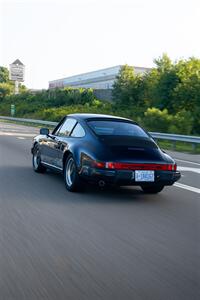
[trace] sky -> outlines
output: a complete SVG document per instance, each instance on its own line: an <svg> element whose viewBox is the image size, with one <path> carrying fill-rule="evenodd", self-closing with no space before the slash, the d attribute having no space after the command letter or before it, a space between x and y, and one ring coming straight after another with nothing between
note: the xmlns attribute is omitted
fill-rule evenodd
<svg viewBox="0 0 200 300"><path fill-rule="evenodd" d="M163 53L167 53L173 61L182 58L186 59L192 56L200 58L200 0L70 0L0 0L0 65L7 67L18 58L25 64L25 85L29 88L37 89L48 88L48 81L122 64L126 64L144 67L152 67L154 59L160 57Z"/></svg>

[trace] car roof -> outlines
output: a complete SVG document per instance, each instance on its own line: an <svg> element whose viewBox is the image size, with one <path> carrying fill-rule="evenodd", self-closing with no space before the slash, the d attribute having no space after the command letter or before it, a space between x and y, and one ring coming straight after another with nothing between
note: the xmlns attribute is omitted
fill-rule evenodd
<svg viewBox="0 0 200 300"><path fill-rule="evenodd" d="M105 119L122 120L134 122L130 119L129 119L117 116L103 114L99 114L83 113L75 113L77 114L72 114L66 115L69 117L73 117L80 120L98 119Z"/></svg>

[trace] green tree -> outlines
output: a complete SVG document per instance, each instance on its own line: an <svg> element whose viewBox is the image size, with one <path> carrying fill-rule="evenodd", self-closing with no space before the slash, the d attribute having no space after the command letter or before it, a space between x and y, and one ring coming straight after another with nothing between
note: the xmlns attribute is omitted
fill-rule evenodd
<svg viewBox="0 0 200 300"><path fill-rule="evenodd" d="M191 113L193 117L193 128L192 132L196 134L200 134L200 59L195 58L191 58L187 60L181 60L175 65L176 73L179 79L179 82L175 88L173 92L173 109L176 113L182 110L185 110Z"/></svg>
<svg viewBox="0 0 200 300"><path fill-rule="evenodd" d="M2 66L0 66L0 83L5 83L9 82L9 72L7 68Z"/></svg>
<svg viewBox="0 0 200 300"><path fill-rule="evenodd" d="M171 60L167 54L165 52L162 56L157 59L154 59L154 63L156 66L157 70L159 73L163 73L167 71L171 70L171 69L173 65Z"/></svg>
<svg viewBox="0 0 200 300"><path fill-rule="evenodd" d="M156 65L152 70L143 77L144 81L143 88L143 97L147 107L155 107L161 110L166 109L168 110L170 114L175 115L180 112L187 111L191 117L190 118L190 123L188 126L189 129L185 128L185 132L191 131L191 121L193 122L192 129L192 133L200 134L200 59L195 58L191 58L187 60L180 60L173 63L165 53L162 57L154 61ZM182 125L183 121L181 121Z"/></svg>
<svg viewBox="0 0 200 300"><path fill-rule="evenodd" d="M140 75L136 75L133 67L127 65L123 65L120 70L115 82L114 81L113 90L113 100L115 101L116 105L118 105L122 107L127 108L131 106L135 106L135 108L141 106L142 102L141 104L142 97L140 97L140 93L142 92L142 82L143 84L142 78Z"/></svg>
<svg viewBox="0 0 200 300"><path fill-rule="evenodd" d="M162 54L164 55L158 59L154 60L156 67L151 70L151 72L147 73L144 79L145 83L144 82L145 90L145 97L151 100L149 105L162 109L167 108L171 112L173 108L173 92L179 82L179 79L176 72L174 65L170 59L166 54Z"/></svg>
<svg viewBox="0 0 200 300"><path fill-rule="evenodd" d="M0 100L2 100L8 95L12 94L13 90L13 86L11 84L7 83L0 83Z"/></svg>
<svg viewBox="0 0 200 300"><path fill-rule="evenodd" d="M184 109L192 111L193 111L197 110L195 109L200 106L200 59L192 58L191 57L188 61L181 60L177 63L175 67L177 75L179 78L179 82L178 84L174 90L173 95L174 99L173 108L176 110Z"/></svg>

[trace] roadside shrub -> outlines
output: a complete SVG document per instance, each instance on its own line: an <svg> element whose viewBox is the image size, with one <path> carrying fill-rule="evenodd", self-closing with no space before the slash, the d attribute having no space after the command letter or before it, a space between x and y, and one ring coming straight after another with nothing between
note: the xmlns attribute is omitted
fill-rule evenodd
<svg viewBox="0 0 200 300"><path fill-rule="evenodd" d="M63 106L56 108L50 108L41 110L34 113L30 115L30 114L24 117L29 117L46 120L53 121L58 121L64 116L68 114L75 113L97 113L108 114L112 114L111 104L109 103L104 103L99 101L98 106L96 102L92 104L87 103L84 105L77 105Z"/></svg>
<svg viewBox="0 0 200 300"><path fill-rule="evenodd" d="M154 108L148 108L144 115L143 123L146 128L150 131L164 132L168 132L169 130L169 128L172 122L172 116L168 114L167 108L162 111L158 109L153 107Z"/></svg>
<svg viewBox="0 0 200 300"><path fill-rule="evenodd" d="M9 95L7 88L9 84L2 83L0 87L0 99L2 93L2 101L0 101L0 114L5 115L10 115L10 105L15 103L16 109L16 116L21 117L35 115L37 115L37 112L40 112L46 109L53 108L58 108L63 106L82 105L89 104L87 105L92 105L100 107L101 105L101 101L96 100L93 93L93 89L74 88L76 89L70 88L59 89L53 90L45 90L37 92L24 91L17 95ZM6 93L4 92L6 88ZM97 101L96 103L93 101Z"/></svg>
<svg viewBox="0 0 200 300"><path fill-rule="evenodd" d="M193 125L193 118L191 112L190 112L183 110L174 115L168 113L167 109L161 110L160 110L156 108L148 108L146 112L144 114L145 117L143 121L144 126L150 131L164 132L167 133L187 134L191 134Z"/></svg>
<svg viewBox="0 0 200 300"><path fill-rule="evenodd" d="M174 123L170 125L169 130L170 133L175 133L184 134L188 135L191 134L193 126L193 117L191 112L189 111L182 110L175 115L172 120L173 122Z"/></svg>

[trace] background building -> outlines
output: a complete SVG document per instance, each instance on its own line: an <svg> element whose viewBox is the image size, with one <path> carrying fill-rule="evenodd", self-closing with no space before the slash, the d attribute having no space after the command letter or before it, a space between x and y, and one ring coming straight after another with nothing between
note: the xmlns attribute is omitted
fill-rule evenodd
<svg viewBox="0 0 200 300"><path fill-rule="evenodd" d="M120 65L118 66L112 67L82 74L64 78L55 80L49 82L49 88L66 87L80 87L98 89L111 89L114 82L118 74L121 67ZM151 69L150 68L138 67L134 67L136 74L139 73L143 73L147 72Z"/></svg>
<svg viewBox="0 0 200 300"><path fill-rule="evenodd" d="M120 65L108 68L90 72L64 78L55 80L49 81L49 89L68 87L85 88L90 88L94 89L95 94L98 99L107 100L111 100L112 96L112 88L114 81L115 81L121 67L121 65ZM148 72L151 68L138 67L134 67L135 73L137 73L135 74Z"/></svg>

